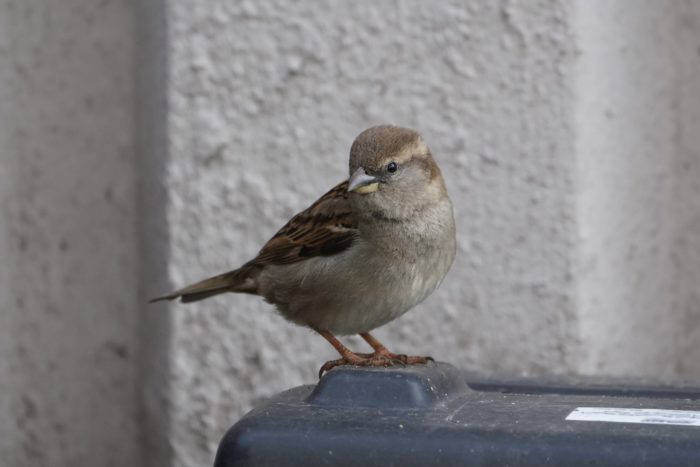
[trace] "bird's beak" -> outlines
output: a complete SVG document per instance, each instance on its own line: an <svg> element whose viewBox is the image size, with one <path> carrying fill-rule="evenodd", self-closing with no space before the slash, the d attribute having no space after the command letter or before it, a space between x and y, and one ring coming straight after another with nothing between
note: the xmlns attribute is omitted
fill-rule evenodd
<svg viewBox="0 0 700 467"><path fill-rule="evenodd" d="M379 182L375 177L366 173L363 167L359 167L352 175L349 180L347 191L362 194L368 194L377 191L379 187Z"/></svg>

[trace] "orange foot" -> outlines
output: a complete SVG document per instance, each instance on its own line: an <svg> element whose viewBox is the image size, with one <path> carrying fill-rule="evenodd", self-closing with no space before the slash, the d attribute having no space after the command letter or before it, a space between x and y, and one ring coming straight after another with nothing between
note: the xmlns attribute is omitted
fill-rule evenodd
<svg viewBox="0 0 700 467"><path fill-rule="evenodd" d="M357 355L367 358L381 358L391 361L391 365L398 364L406 365L425 364L428 362L434 362L433 358L429 356L409 356L405 354L396 354L387 350L386 347L371 354L359 353Z"/></svg>
<svg viewBox="0 0 700 467"><path fill-rule="evenodd" d="M349 354L342 358L326 362L319 370L319 379L325 373L336 367L348 365L370 367L388 367L396 365L403 365L424 364L430 361L434 361L433 357L409 356L402 354L395 354L385 350L369 354L357 353Z"/></svg>

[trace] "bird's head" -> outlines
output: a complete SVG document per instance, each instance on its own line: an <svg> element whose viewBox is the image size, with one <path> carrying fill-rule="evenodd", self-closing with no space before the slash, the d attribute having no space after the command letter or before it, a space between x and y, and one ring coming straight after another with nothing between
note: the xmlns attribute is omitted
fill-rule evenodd
<svg viewBox="0 0 700 467"><path fill-rule="evenodd" d="M353 142L350 153L350 177L347 191L351 193L351 201L363 211L370 211L376 216L386 216L392 218L401 218L412 215L423 206L437 202L447 196L442 175L427 146L420 135L414 130L395 126L383 125L370 128L362 132Z"/></svg>

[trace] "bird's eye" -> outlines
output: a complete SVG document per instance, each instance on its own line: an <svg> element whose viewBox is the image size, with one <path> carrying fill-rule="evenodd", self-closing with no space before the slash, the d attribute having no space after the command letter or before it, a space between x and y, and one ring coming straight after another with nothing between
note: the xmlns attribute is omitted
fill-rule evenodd
<svg viewBox="0 0 700 467"><path fill-rule="evenodd" d="M394 173L396 172L398 168L398 164L397 163L392 161L387 166L387 171L390 173Z"/></svg>

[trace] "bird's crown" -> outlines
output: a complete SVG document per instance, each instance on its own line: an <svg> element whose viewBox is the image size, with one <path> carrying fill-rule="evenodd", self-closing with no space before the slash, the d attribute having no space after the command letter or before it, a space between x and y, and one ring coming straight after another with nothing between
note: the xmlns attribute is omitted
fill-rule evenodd
<svg viewBox="0 0 700 467"><path fill-rule="evenodd" d="M412 129L389 125L380 125L368 129L359 134L352 144L350 152L350 171L351 175L358 167L373 168L378 168L390 161L394 161L400 164L417 155L428 155L429 151L420 134Z"/></svg>

